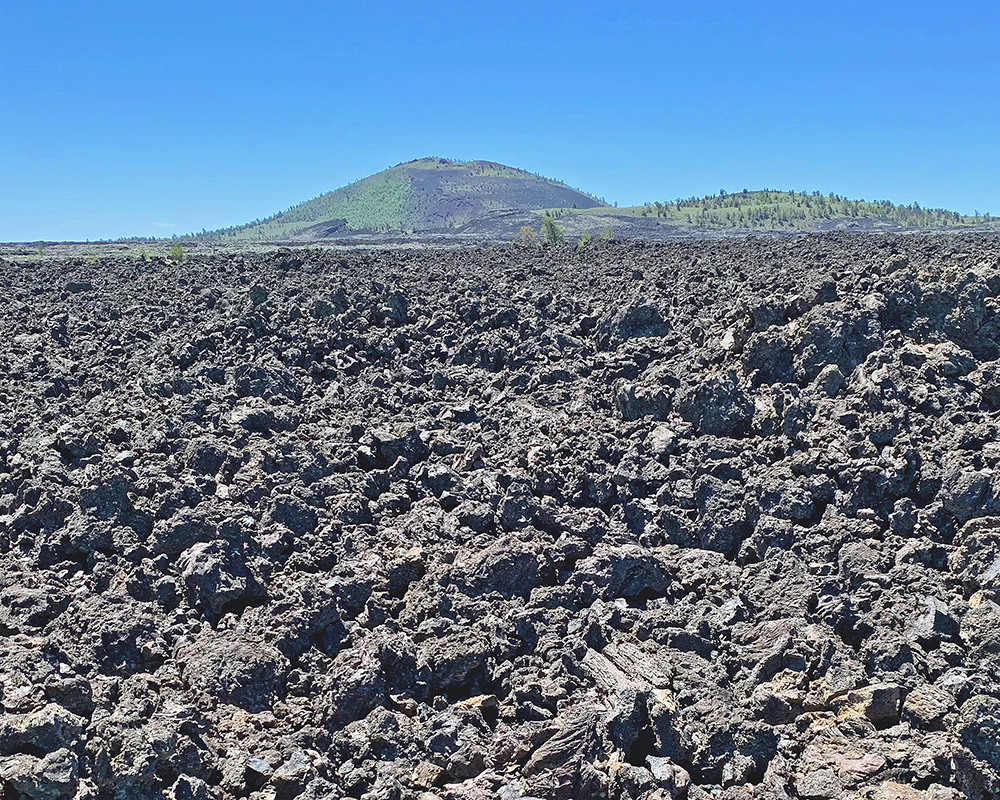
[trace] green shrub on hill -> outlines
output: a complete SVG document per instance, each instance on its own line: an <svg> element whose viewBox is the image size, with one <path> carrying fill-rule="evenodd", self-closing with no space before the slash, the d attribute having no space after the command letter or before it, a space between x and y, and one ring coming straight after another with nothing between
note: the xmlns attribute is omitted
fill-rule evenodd
<svg viewBox="0 0 1000 800"><path fill-rule="evenodd" d="M919 204L897 205L887 201L852 200L838 195L765 189L760 191L725 192L705 197L678 198L672 202L653 202L620 211L632 216L653 217L677 224L711 228L779 229L798 229L820 226L825 222L840 222L854 220L869 220L892 223L905 227L922 228L972 224L989 218L964 216L942 209L924 209Z"/></svg>

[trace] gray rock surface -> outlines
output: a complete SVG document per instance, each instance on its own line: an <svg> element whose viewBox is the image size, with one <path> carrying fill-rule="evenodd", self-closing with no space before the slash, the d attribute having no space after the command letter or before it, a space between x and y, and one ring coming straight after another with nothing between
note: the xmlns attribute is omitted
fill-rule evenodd
<svg viewBox="0 0 1000 800"><path fill-rule="evenodd" d="M1000 238L981 236L834 236L547 249L238 252L195 255L186 264L113 258L0 264L0 371L0 793L5 798L115 800L402 800L626 798L649 800L983 800L1000 795Z"/></svg>

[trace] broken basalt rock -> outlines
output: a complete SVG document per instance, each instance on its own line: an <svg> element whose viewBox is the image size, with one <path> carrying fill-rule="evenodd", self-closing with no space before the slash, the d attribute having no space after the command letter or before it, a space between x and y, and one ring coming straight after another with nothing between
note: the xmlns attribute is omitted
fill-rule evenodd
<svg viewBox="0 0 1000 800"><path fill-rule="evenodd" d="M0 580L0 794L7 800L404 800L611 798L615 800L986 800L1000 795L1000 318L1000 239L994 236L826 235L788 238L593 245L574 249L198 251L182 266L127 255L0 263L0 368Z"/></svg>

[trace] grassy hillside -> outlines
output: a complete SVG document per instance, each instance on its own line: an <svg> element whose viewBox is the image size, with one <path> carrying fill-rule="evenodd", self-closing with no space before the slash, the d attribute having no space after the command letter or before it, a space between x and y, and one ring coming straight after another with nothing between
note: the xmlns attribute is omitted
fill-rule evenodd
<svg viewBox="0 0 1000 800"><path fill-rule="evenodd" d="M411 225L414 214L412 186L403 177L388 170L300 204L265 219L259 219L247 224L202 234L198 238L233 240L268 240L288 237L305 228L330 220L345 219L350 228L380 230L403 229Z"/></svg>
<svg viewBox="0 0 1000 800"><path fill-rule="evenodd" d="M648 203L641 206L614 209L613 214L620 217L647 218L671 225L726 229L769 230L811 230L848 224L852 221L885 224L907 228L949 227L997 223L997 218L989 216L965 216L943 209L924 209L917 204L897 205L887 201L852 200L833 194L810 193L764 189L760 191L747 191ZM607 213L609 209L595 210L550 209L543 213L558 217L573 214Z"/></svg>
<svg viewBox="0 0 1000 800"><path fill-rule="evenodd" d="M582 208L603 206L603 201L550 179L492 162L462 162L436 158L427 158L399 165L308 201L266 219L259 219L247 224L201 234L194 238L224 241L267 240L295 237L313 226L336 220L345 220L351 230L402 231L457 227L485 213L498 210L523 210L570 204Z"/></svg>

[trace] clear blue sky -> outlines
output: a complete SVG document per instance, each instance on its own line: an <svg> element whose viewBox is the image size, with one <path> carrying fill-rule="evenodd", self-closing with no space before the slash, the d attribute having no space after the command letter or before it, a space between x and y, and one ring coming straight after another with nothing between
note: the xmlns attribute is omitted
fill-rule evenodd
<svg viewBox="0 0 1000 800"><path fill-rule="evenodd" d="M551 176L623 205L742 188L795 188L1000 215L1000 5L988 2L807 2L719 0L605 3L588 0L483 4L451 2L134 2L41 0L6 4L0 60L0 240L77 239L180 233L235 224L271 213L402 161L429 155L494 160Z"/></svg>

